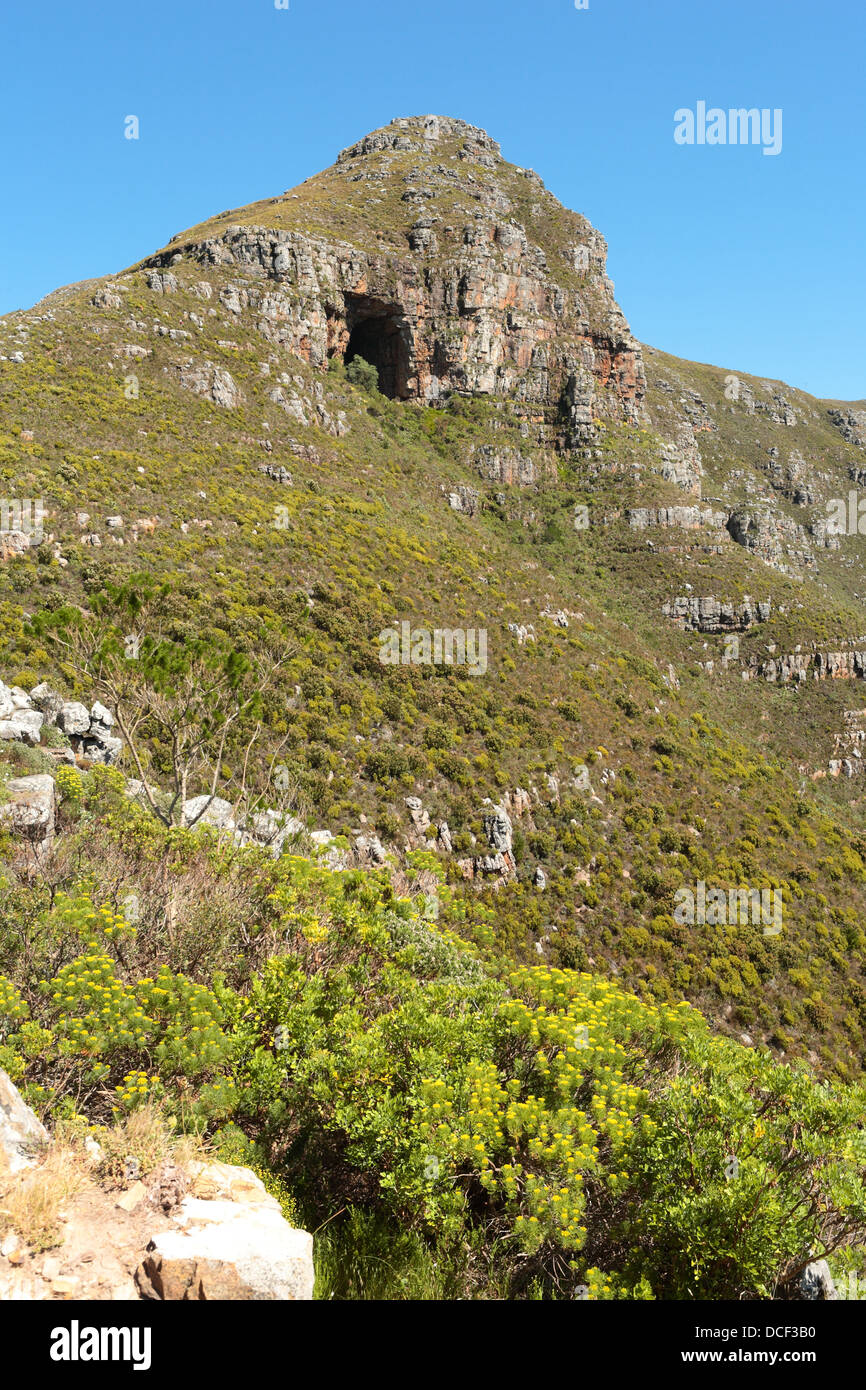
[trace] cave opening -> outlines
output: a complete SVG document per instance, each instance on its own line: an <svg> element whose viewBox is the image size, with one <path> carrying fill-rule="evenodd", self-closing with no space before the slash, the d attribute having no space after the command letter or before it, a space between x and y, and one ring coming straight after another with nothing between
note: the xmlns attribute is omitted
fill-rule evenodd
<svg viewBox="0 0 866 1390"><path fill-rule="evenodd" d="M346 313L346 324L349 334L344 357L346 365L358 357L370 363L377 371L380 392L391 399L407 399L412 393L409 387L411 334L400 307L366 297L347 296Z"/></svg>

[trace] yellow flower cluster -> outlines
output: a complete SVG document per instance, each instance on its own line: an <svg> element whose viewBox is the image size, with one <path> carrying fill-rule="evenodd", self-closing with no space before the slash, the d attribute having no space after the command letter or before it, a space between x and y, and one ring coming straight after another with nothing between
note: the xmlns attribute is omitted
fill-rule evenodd
<svg viewBox="0 0 866 1390"><path fill-rule="evenodd" d="M29 1013L29 1007L18 990L6 976L0 975L0 1020L5 1024L10 1023L14 1025L28 1017Z"/></svg>
<svg viewBox="0 0 866 1390"><path fill-rule="evenodd" d="M550 1239L570 1253L581 1250L587 1233L581 1222L585 1209L584 1180L590 1176L615 1191L627 1189L629 1156L637 1134L650 1135L655 1125L644 1113L649 1094L629 1080L630 1045L654 1035L663 1040L679 1037L692 1023L692 1012L686 1004L673 1009L646 1004L608 982L584 973L536 967L515 971L510 977L512 997L501 1007L500 1018L525 1048L529 1068L524 1081L500 1078L494 1064L474 1062L467 1067L462 1088L434 1078L423 1083L421 1125L431 1151L450 1160L451 1168L469 1163L490 1195L499 1195L513 1212L515 1233L529 1253ZM605 1297L602 1284L590 1297Z"/></svg>
<svg viewBox="0 0 866 1390"><path fill-rule="evenodd" d="M95 1055L117 1047L141 1047L147 1043L153 1028L153 1020L146 1015L136 1000L134 991L117 979L113 960L101 951L96 942L90 942L88 952L62 968L51 986L51 998L59 1010L57 1032L66 1039L63 1051Z"/></svg>
<svg viewBox="0 0 866 1390"><path fill-rule="evenodd" d="M129 1110L147 1099L149 1094L158 1088L159 1083L157 1078L150 1079L146 1073L139 1071L133 1071L126 1075L122 1083L114 1089L123 1108Z"/></svg>

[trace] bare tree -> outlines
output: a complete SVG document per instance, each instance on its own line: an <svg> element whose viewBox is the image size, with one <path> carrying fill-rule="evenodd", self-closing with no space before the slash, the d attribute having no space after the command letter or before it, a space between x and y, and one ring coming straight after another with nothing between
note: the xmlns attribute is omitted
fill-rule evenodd
<svg viewBox="0 0 866 1390"><path fill-rule="evenodd" d="M196 824L221 787L226 751L231 746L239 771L226 780L237 813L250 802L251 754L262 732L264 697L295 652L290 645L277 649L267 640L251 655L199 638L181 641L165 634L160 602L166 595L127 587L102 598L90 612L65 610L60 619L42 625L41 633L52 637L77 675L111 708L153 815L169 826L179 824L191 790L204 785L208 799L193 820ZM170 789L167 804L157 797L147 775L150 758L145 744L155 740L168 757ZM271 771L285 739L275 751L271 747Z"/></svg>

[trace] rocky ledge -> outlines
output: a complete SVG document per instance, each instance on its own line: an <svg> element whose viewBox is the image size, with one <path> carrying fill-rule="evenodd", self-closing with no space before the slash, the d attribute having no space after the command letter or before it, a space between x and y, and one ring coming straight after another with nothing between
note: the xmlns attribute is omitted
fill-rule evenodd
<svg viewBox="0 0 866 1390"><path fill-rule="evenodd" d="M290 1225L258 1177L250 1169L206 1160L178 1164L169 1158L143 1180L131 1177L123 1189L107 1190L96 1178L103 1156L98 1143L89 1138L83 1151L59 1150L5 1073L0 1070L0 1300L309 1301L314 1296L313 1236ZM27 1207L49 1202L58 1180L58 1167L77 1173L74 1184L67 1179L55 1237L28 1241ZM26 1213L18 1230L14 1214L23 1207Z"/></svg>

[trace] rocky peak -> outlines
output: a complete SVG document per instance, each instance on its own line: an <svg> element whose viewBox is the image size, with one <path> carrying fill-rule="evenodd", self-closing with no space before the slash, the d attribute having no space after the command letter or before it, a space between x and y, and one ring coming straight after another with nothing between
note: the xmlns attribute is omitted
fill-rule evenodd
<svg viewBox="0 0 866 1390"><path fill-rule="evenodd" d="M560 452L594 439L601 420L642 422L645 381L641 352L615 299L606 271L606 243L584 218L563 208L533 172L507 163L487 133L452 117L425 116L396 120L341 152L335 165L278 198L232 212L179 236L142 266L151 292L164 291L167 274L176 285L210 270L231 281L221 287L220 300L236 316L248 315L263 338L321 369L332 359L364 358L375 366L383 394L433 405L453 394L503 397L520 420L531 419L540 442Z"/></svg>
<svg viewBox="0 0 866 1390"><path fill-rule="evenodd" d="M444 138L461 139L474 151L500 157L500 145L483 130L459 119L433 115L405 118L395 118L389 125L371 133L355 144L339 153L337 163L341 164L381 150L409 151L425 151Z"/></svg>

